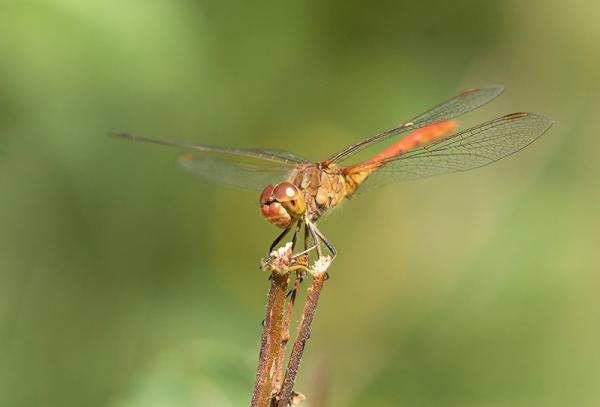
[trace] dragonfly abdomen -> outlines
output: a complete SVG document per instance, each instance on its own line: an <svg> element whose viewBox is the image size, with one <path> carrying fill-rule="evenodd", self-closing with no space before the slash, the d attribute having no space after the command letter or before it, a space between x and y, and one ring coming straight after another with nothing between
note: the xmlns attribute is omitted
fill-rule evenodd
<svg viewBox="0 0 600 407"><path fill-rule="evenodd" d="M428 144L439 139L449 136L457 128L457 122L454 120L446 120L417 129L410 133L402 139L392 144L385 149L376 154L368 160L356 165L345 167L341 170L345 177L347 183L348 195L350 196L365 182L369 175L388 163L390 161L395 159L404 153L417 147Z"/></svg>

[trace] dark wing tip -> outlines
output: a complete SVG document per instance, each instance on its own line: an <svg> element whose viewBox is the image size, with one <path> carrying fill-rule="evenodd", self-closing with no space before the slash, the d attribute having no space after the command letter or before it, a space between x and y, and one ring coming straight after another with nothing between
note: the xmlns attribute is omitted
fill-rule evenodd
<svg viewBox="0 0 600 407"><path fill-rule="evenodd" d="M527 112L516 112L508 114L507 114L502 117L502 119L515 119L531 116L531 114Z"/></svg>
<svg viewBox="0 0 600 407"><path fill-rule="evenodd" d="M551 127L554 123L553 119L543 114L536 113L522 112L516 112L505 115L501 119L510 119L508 120L524 118L528 117L528 118L537 120L541 125L542 128L544 128L544 131Z"/></svg>
<svg viewBox="0 0 600 407"><path fill-rule="evenodd" d="M461 92L459 92L457 96L466 96L470 94L478 92L485 93L489 93L494 96L492 97L496 97L499 95L504 91L505 87L502 85L488 85L490 86L486 86L478 88L472 88L466 89Z"/></svg>

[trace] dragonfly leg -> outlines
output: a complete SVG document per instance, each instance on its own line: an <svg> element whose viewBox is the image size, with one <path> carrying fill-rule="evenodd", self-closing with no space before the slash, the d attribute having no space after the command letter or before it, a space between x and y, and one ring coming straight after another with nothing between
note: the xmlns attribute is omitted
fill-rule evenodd
<svg viewBox="0 0 600 407"><path fill-rule="evenodd" d="M307 219L306 221L306 225L308 228L309 232L317 251L318 257L320 257L323 255L318 236L316 232L315 231L315 226L312 222Z"/></svg>
<svg viewBox="0 0 600 407"><path fill-rule="evenodd" d="M305 223L304 228L304 250L300 252L293 255L292 258L294 259L309 253L317 247L317 245L316 244L310 247L308 246L308 242L309 230L307 225Z"/></svg>
<svg viewBox="0 0 600 407"><path fill-rule="evenodd" d="M325 237L315 224L308 220L305 220L311 234L313 240L317 246L317 251L320 258L323 254L320 246L320 242L323 242L327 248L328 248L332 255L332 261L337 256L337 252L335 248Z"/></svg>
<svg viewBox="0 0 600 407"><path fill-rule="evenodd" d="M292 253L296 245L298 234L302 226L302 221L300 220L296 223L296 227L292 240Z"/></svg>
<svg viewBox="0 0 600 407"><path fill-rule="evenodd" d="M328 241L319 229L313 223L314 230L317 235L319 238L325 245L328 248L332 255L332 261L337 256L337 252L335 248L332 243Z"/></svg>
<svg viewBox="0 0 600 407"><path fill-rule="evenodd" d="M304 246L305 252L308 248L308 234L309 234L307 226L305 224L304 231Z"/></svg>
<svg viewBox="0 0 600 407"><path fill-rule="evenodd" d="M307 261L309 261L310 252L317 248L316 244L309 247L308 245L309 227L304 223L304 250L292 256L292 260L302 256L307 255ZM306 273L305 271L297 271L295 284L294 289L289 291L288 296L295 290L297 290L298 285L302 283L305 277Z"/></svg>
<svg viewBox="0 0 600 407"><path fill-rule="evenodd" d="M291 226L287 228L274 240L269 249L269 251L268 255L270 256L271 253L275 248L287 234L288 234L292 227Z"/></svg>

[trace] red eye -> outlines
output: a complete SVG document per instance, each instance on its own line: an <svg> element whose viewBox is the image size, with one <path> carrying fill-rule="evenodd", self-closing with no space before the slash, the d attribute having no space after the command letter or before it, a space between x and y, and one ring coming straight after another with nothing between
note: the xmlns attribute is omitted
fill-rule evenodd
<svg viewBox="0 0 600 407"><path fill-rule="evenodd" d="M266 187L265 188L262 193L260 199L259 203L262 205L266 203L271 199L275 185L271 184Z"/></svg>

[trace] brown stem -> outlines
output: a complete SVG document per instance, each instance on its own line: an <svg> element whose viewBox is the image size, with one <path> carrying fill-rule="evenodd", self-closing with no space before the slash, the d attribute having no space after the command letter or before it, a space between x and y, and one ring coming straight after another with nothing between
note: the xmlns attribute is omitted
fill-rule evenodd
<svg viewBox="0 0 600 407"><path fill-rule="evenodd" d="M257 370L256 379L251 405L253 407L268 407L271 399L272 383L273 378L272 373L273 364L279 354L282 342L281 340L282 332L283 314L285 302L285 298L289 280L289 274L279 272L275 269L271 275L271 284L269 292L268 300L259 356L259 362Z"/></svg>
<svg viewBox="0 0 600 407"><path fill-rule="evenodd" d="M316 309L321 290L326 278L326 273L319 273L314 279L312 285L309 289L308 297L304 309L297 337L292 349L288 363L282 388L278 396L278 407L286 407L290 405L293 392L293 388L298 369L306 343L310 337L310 328Z"/></svg>
<svg viewBox="0 0 600 407"><path fill-rule="evenodd" d="M290 324L298 288L301 277L299 271L296 275L293 289L292 289L286 312L283 322L281 342L282 342L279 352L279 357L275 362L273 388L273 393L276 393L280 391L283 381L283 366L286 346L290 338L289 328Z"/></svg>

